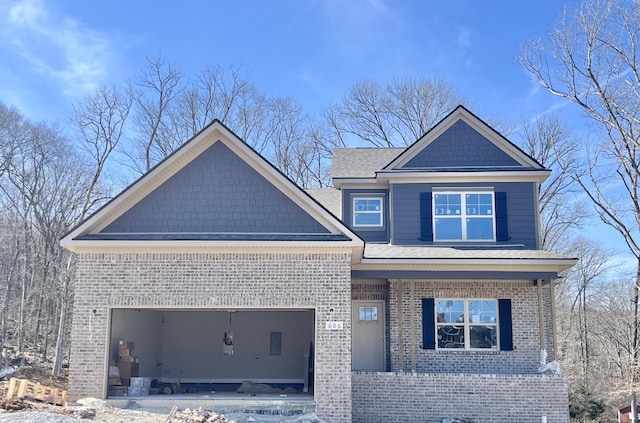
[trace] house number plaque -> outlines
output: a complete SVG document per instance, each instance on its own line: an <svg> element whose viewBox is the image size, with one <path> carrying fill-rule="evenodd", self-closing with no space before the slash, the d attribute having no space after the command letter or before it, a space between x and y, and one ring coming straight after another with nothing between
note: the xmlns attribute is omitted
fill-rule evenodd
<svg viewBox="0 0 640 423"><path fill-rule="evenodd" d="M326 329L329 330L340 330L344 329L344 323L341 321L326 321Z"/></svg>

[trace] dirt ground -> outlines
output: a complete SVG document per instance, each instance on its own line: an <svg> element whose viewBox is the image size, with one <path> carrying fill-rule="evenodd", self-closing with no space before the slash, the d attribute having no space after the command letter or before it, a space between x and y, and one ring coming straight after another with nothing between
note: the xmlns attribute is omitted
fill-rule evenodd
<svg viewBox="0 0 640 423"><path fill-rule="evenodd" d="M195 423L198 420L181 420L173 419L169 420L169 415L153 413L141 410L133 410L114 408L109 406L101 400L88 401L88 405L60 406L55 406L28 400L18 400L22 403L23 409L17 410L0 412L0 422L36 422L48 423L72 421L77 422L78 418L90 419L95 422L101 422L122 423L127 422L154 423L177 422L182 421ZM201 420L204 421L218 421L222 422L227 420ZM14 404L18 402L14 400ZM94 414L91 410L95 410Z"/></svg>
<svg viewBox="0 0 640 423"><path fill-rule="evenodd" d="M18 411L12 411L0 410L0 423L77 423L79 418L95 422L116 423L252 423L324 423L314 414L287 417L283 416L246 414L235 413L228 416L220 415L203 409L183 410L176 410L174 414L163 412L156 412L139 409L127 409L112 407L102 400L88 398L79 401L78 405L61 407L30 401L23 401L24 408Z"/></svg>
<svg viewBox="0 0 640 423"><path fill-rule="evenodd" d="M67 389L67 375L52 376L50 370L47 366L32 363L18 368L12 373L5 376L0 384L0 422L9 421L46 421L59 422L61 417L66 416L75 421L79 418L91 419L97 422L136 422L145 423L212 422L232 422L223 416L204 410L175 410L173 414L162 412L152 412L145 410L127 409L112 407L104 401L91 398L80 400L78 404L58 406L30 399L7 398L9 383L10 378L26 379L47 386L63 390Z"/></svg>
<svg viewBox="0 0 640 423"><path fill-rule="evenodd" d="M47 423L65 423L77 422L79 418L99 422L122 423L134 422L139 423L274 423L288 422L311 423L322 423L315 414L288 417L280 416L268 416L249 414L236 414L225 416L204 409L166 410L131 408L119 408L110 406L106 401L93 398L80 399L77 404L62 406L53 405L29 399L7 398L10 377L25 379L47 386L67 390L67 375L57 376L52 376L47 366L32 363L18 368L11 374L5 376L0 383L0 423L28 423L32 422Z"/></svg>

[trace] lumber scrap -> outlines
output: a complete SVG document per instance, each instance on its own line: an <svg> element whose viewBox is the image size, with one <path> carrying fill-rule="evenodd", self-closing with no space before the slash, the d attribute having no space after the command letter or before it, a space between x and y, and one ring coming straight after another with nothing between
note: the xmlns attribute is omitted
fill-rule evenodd
<svg viewBox="0 0 640 423"><path fill-rule="evenodd" d="M44 402L55 405L66 405L68 401L67 391L45 385L25 379L11 378L7 392L6 400L9 400L15 397L20 399L27 398Z"/></svg>

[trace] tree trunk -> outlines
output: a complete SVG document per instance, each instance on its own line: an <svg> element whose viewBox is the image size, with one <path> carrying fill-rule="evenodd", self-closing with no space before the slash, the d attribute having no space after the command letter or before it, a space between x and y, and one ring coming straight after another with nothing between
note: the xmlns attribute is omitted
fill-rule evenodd
<svg viewBox="0 0 640 423"><path fill-rule="evenodd" d="M589 388L589 380L588 376L590 367L589 358L589 336L587 320L587 287L585 283L582 294L582 304L583 326L582 328L583 332L583 347L584 351L583 362L584 388L588 390Z"/></svg>
<svg viewBox="0 0 640 423"><path fill-rule="evenodd" d="M2 333L0 341L0 350L2 353L2 368L5 368L7 364L7 358L5 354L4 355L4 350L7 338L7 324L10 302L12 284L12 280L14 272L15 267L17 263L19 255L19 242L20 241L16 240L16 246L15 253L12 260L7 277L7 285L4 302L3 308L2 323Z"/></svg>
<svg viewBox="0 0 640 423"><path fill-rule="evenodd" d="M64 335L66 325L65 324L67 317L67 294L68 296L67 287L68 286L67 279L67 275L63 275L63 281L60 311L56 340L54 360L52 372L53 375L60 375L62 368L62 358L64 353L63 349Z"/></svg>
<svg viewBox="0 0 640 423"><path fill-rule="evenodd" d="M21 353L23 352L24 344L24 322L25 304L27 285L26 265L27 257L23 257L23 262L21 274L21 290L20 303L18 317L18 352Z"/></svg>
<svg viewBox="0 0 640 423"><path fill-rule="evenodd" d="M637 423L637 411L636 374L638 362L638 340L639 330L638 325L639 321L639 317L638 313L639 309L638 305L640 297L640 256L637 259L637 266L633 298L632 302L634 307L633 324L632 351L631 382L631 414L633 423Z"/></svg>

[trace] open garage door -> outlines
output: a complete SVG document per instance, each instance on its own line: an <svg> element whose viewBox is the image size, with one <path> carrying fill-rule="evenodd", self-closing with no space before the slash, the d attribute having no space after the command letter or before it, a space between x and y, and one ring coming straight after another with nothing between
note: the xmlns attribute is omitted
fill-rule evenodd
<svg viewBox="0 0 640 423"><path fill-rule="evenodd" d="M244 382L271 386L278 389L296 390L301 393L312 391L313 351L315 316L314 310L167 310L145 309L113 309L111 315L111 329L108 356L117 365L123 388L131 377L142 377L155 381L150 392L173 390L179 380L181 393L189 392L236 391ZM116 391L110 388L110 396L115 396ZM109 379L109 384L115 383L115 379ZM120 341L130 341L123 345Z"/></svg>

